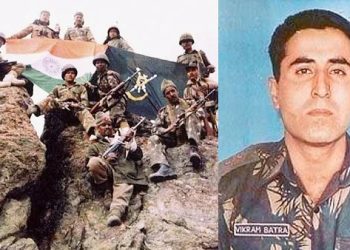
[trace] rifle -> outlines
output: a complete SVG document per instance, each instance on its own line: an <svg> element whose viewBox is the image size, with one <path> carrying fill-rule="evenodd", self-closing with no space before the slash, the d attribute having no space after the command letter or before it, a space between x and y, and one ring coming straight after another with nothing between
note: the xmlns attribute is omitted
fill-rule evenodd
<svg viewBox="0 0 350 250"><path fill-rule="evenodd" d="M140 124L144 122L145 118L146 117L142 117L142 118L136 125L131 128L130 129L127 133L127 134L123 136L118 140L117 140L103 153L102 157L105 158L109 153L117 151L123 144L124 146L127 137L126 135L128 135L130 132L131 131L135 133L137 129L137 128Z"/></svg>
<svg viewBox="0 0 350 250"><path fill-rule="evenodd" d="M198 110L199 108L204 106L207 98L215 91L217 90L215 89L214 89L210 91L205 97L198 100L182 113L178 116L175 122L176 129L177 128L179 128L187 118Z"/></svg>
<svg viewBox="0 0 350 250"><path fill-rule="evenodd" d="M73 108L75 108L79 110L81 110L85 109L85 106L82 104L78 102L72 101L66 100L68 101L61 101L57 99L54 100L58 103L59 107L59 108L64 109L70 111L71 111L72 106L78 106Z"/></svg>
<svg viewBox="0 0 350 250"><path fill-rule="evenodd" d="M138 67L135 72L125 80L120 83L115 87L113 88L102 98L91 108L90 112L91 114L95 114L100 109L104 102L107 98L107 97L112 95L117 92L124 87L124 85L132 79L140 70Z"/></svg>

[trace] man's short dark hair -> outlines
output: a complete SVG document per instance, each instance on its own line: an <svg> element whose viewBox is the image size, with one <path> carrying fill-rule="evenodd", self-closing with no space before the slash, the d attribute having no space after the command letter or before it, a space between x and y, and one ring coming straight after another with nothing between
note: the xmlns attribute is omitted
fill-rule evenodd
<svg viewBox="0 0 350 250"><path fill-rule="evenodd" d="M350 39L350 22L346 19L338 14L331 11L318 9L314 9L310 10L306 10L298 13L294 15L288 16L283 23L278 26L273 33L269 47L269 53L272 65L273 71L274 76L276 80L279 80L280 74L280 68L281 62L285 56L285 46L288 40L298 31L309 28L314 29L318 29L333 28L337 29L341 31Z"/></svg>

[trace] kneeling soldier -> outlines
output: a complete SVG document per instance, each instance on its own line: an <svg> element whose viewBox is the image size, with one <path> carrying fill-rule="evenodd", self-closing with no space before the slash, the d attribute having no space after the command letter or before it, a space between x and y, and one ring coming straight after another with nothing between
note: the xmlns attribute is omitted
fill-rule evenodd
<svg viewBox="0 0 350 250"><path fill-rule="evenodd" d="M105 157L103 155L113 141L113 136L112 122L108 114L100 112L96 114L96 125L95 132L96 138L92 140L88 150L87 157L88 162L87 165L88 170L92 177L95 184L101 184L106 182L109 178L113 178L113 192L109 215L107 221L108 226L121 225L121 219L125 212L129 204L135 186L142 186L144 187L148 185L142 168L142 160L143 154L141 148L137 146L136 142L133 138L134 131L130 130L124 135L122 140L116 136L114 140L119 140L120 146L113 152L108 153Z"/></svg>

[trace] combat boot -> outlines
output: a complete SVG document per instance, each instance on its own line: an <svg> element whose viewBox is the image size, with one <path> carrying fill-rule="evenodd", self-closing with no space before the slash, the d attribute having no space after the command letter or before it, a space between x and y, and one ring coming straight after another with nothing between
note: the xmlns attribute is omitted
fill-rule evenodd
<svg viewBox="0 0 350 250"><path fill-rule="evenodd" d="M28 116L31 116L33 113L35 116L39 116L40 114L40 110L38 106L36 105L32 105L28 107L27 112Z"/></svg>
<svg viewBox="0 0 350 250"><path fill-rule="evenodd" d="M167 165L165 164L159 164L158 163L159 167L158 171L150 175L149 176L150 181L157 183L158 182L162 182L167 180L176 179L177 177L177 176L173 169Z"/></svg>
<svg viewBox="0 0 350 250"><path fill-rule="evenodd" d="M107 225L110 227L117 226L121 225L121 221L122 213L119 209L114 209L112 210L111 210L109 215L107 219Z"/></svg>
<svg viewBox="0 0 350 250"><path fill-rule="evenodd" d="M191 145L190 148L190 161L192 164L193 168L198 169L200 169L202 166L202 162L201 157L198 151L198 147L196 146Z"/></svg>

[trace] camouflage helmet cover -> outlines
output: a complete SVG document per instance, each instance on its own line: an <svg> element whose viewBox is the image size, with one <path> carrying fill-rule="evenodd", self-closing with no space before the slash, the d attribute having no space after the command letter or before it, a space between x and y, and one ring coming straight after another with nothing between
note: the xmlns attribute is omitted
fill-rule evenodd
<svg viewBox="0 0 350 250"><path fill-rule="evenodd" d="M182 42L186 40L188 40L192 41L193 44L194 42L193 36L189 33L185 33L181 35L179 40L179 44L180 46Z"/></svg>
<svg viewBox="0 0 350 250"><path fill-rule="evenodd" d="M73 70L75 72L76 76L78 72L75 66L71 64L67 64L63 66L61 70L62 74L61 74L63 81L64 79L64 77L67 71L69 70Z"/></svg>
<svg viewBox="0 0 350 250"><path fill-rule="evenodd" d="M99 53L101 54L97 54L94 58L93 61L93 65L96 65L96 61L99 60L104 60L107 64L108 66L110 63L108 57L103 53Z"/></svg>

